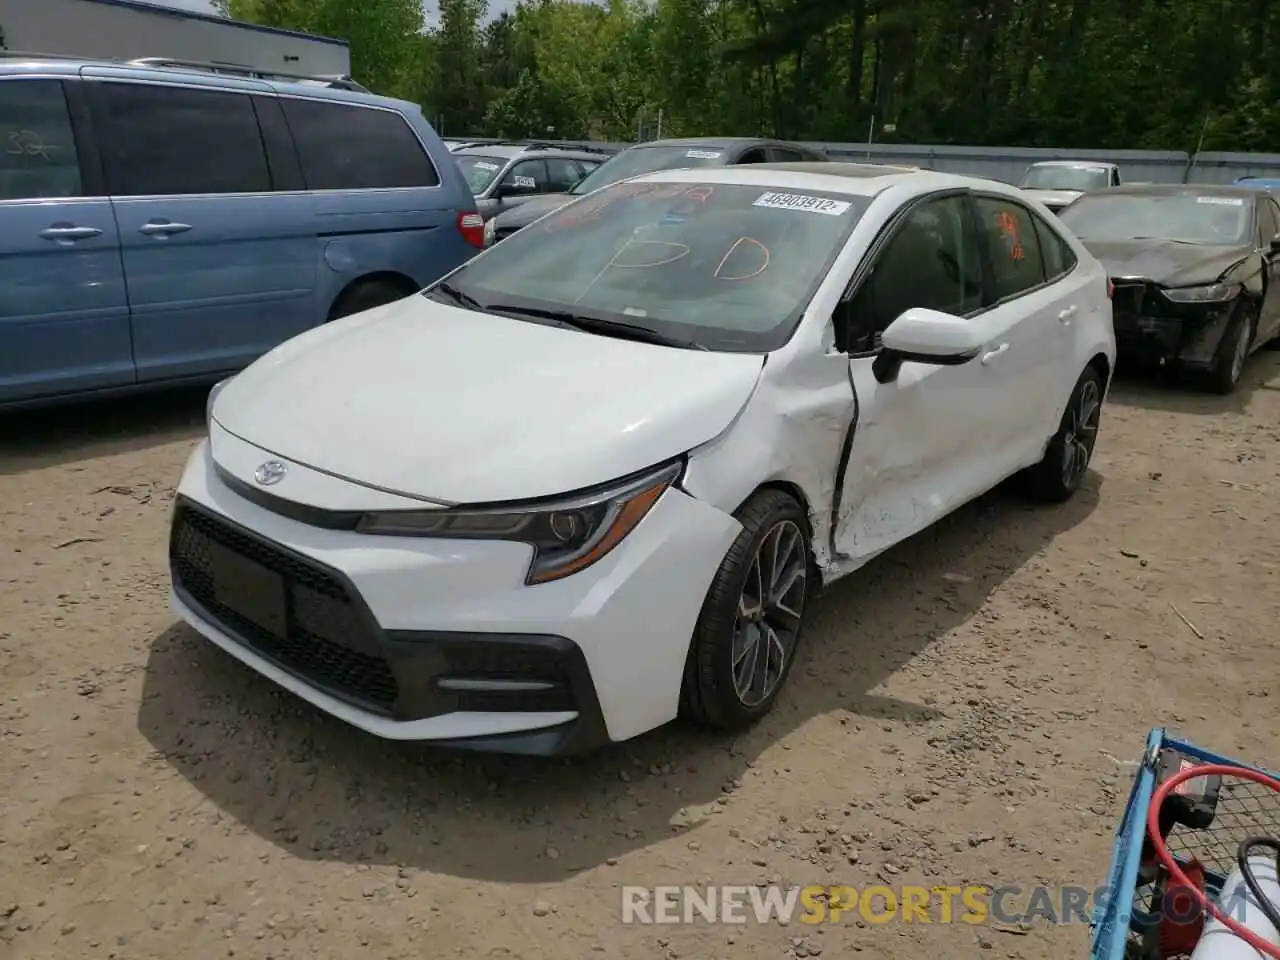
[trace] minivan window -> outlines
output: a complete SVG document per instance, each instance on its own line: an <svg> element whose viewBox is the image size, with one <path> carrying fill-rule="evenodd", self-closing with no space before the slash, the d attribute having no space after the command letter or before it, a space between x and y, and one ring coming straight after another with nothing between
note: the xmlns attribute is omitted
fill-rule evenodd
<svg viewBox="0 0 1280 960"><path fill-rule="evenodd" d="M0 134L3 138L0 153L0 200L75 197L82 192L81 177L70 118L61 82L53 80L5 79L0 84Z"/></svg>
<svg viewBox="0 0 1280 960"><path fill-rule="evenodd" d="M153 84L108 82L101 84L100 113L96 138L102 146L108 190L113 196L160 196L266 192L271 190L271 179L258 124L250 97L244 94L164 86Z"/></svg>
<svg viewBox="0 0 1280 960"><path fill-rule="evenodd" d="M347 190L382 189L437 186L440 181L434 166L414 132L399 114L389 110L297 98L283 98L282 103L299 152L307 187L311 190Z"/></svg>

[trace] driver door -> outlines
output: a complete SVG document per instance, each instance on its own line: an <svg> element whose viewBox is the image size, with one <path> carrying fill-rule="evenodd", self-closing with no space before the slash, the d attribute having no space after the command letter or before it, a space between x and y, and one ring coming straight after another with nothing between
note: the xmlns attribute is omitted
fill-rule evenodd
<svg viewBox="0 0 1280 960"><path fill-rule="evenodd" d="M879 383L871 370L882 332L910 307L923 307L981 320L983 294L981 249L966 192L930 197L913 206L893 228L836 312L836 343L850 355L850 372L858 404L853 439L841 483L836 552L861 564L934 522L994 483L1000 465L975 454L970 435L983 427L983 403L993 385L981 359L954 366L906 362L892 382Z"/></svg>
<svg viewBox="0 0 1280 960"><path fill-rule="evenodd" d="M1280 208L1271 196L1262 196L1259 203L1259 240L1258 245L1264 268L1264 297L1259 316L1255 342L1266 343L1280 334L1280 253L1272 249L1273 240L1280 236Z"/></svg>

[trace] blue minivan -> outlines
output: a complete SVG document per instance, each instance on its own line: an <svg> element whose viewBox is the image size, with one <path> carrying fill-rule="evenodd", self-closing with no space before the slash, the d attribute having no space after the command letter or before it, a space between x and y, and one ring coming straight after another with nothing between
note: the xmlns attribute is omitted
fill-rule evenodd
<svg viewBox="0 0 1280 960"><path fill-rule="evenodd" d="M269 79L139 61L125 64L0 55L0 408L176 384L217 381L283 341L319 324L413 294L469 258L483 246L483 226L473 196L447 149L414 104L372 95L351 82Z"/></svg>

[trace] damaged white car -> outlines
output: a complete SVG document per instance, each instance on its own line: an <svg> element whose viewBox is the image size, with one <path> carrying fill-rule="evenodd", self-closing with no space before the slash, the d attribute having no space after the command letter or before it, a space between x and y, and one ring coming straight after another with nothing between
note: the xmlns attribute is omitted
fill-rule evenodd
<svg viewBox="0 0 1280 960"><path fill-rule="evenodd" d="M1115 357L1107 276L1097 262L1043 207L998 183L887 167L825 163L667 171L608 186L560 209L477 257L422 294L312 330L279 347L210 394L208 438L193 454L179 487L169 542L174 606L182 617L223 650L315 705L377 736L504 752L554 754L630 738L683 714L720 728L740 727L767 713L785 683L818 589L1020 471L1038 496L1060 502L1077 490L1088 466Z"/></svg>

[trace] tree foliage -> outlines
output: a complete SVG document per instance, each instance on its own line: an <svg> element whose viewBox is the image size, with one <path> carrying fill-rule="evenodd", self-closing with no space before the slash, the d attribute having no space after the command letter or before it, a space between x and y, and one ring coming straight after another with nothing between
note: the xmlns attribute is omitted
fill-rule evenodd
<svg viewBox="0 0 1280 960"><path fill-rule="evenodd" d="M355 76L376 90L418 101L447 134L622 138L654 134L660 115L662 134L758 134L817 140L864 140L873 128L878 141L1183 150L1208 149L1280 151L1280 55L1280 3L1263 0L610 0L595 5L567 0L522 0L514 10L489 21L484 0L440 0L438 23L423 32L421 0L226 0L237 18L349 39Z"/></svg>

